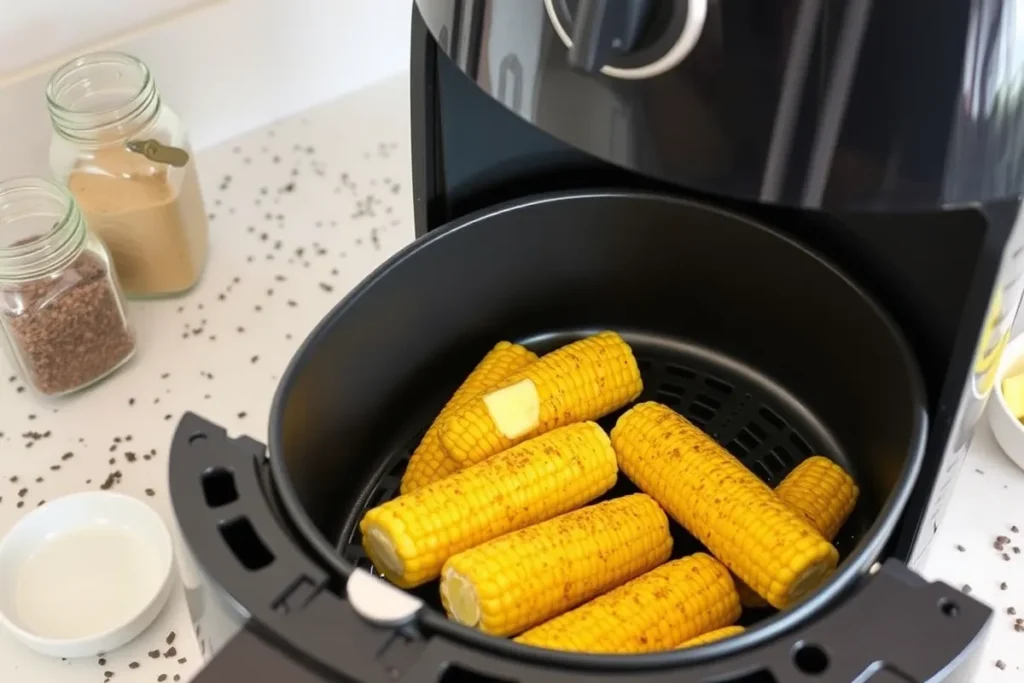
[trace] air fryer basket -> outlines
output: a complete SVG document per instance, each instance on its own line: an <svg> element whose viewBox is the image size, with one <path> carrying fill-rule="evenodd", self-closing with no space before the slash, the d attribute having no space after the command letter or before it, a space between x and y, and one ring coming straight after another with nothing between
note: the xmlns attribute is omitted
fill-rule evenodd
<svg viewBox="0 0 1024 683"><path fill-rule="evenodd" d="M520 340L540 352L602 327L621 331L636 351L645 379L645 397L664 401L700 424L769 483L776 483L812 452L833 457L852 473L862 490L859 506L837 540L845 562L830 584L802 605L772 618L736 641L754 642L791 625L823 607L876 560L909 492L921 458L925 417L919 379L913 360L896 328L868 297L827 263L783 235L739 216L667 196L612 192L547 196L511 205L416 243L371 276L326 319L300 350L276 396L271 425L271 465L284 508L299 532L326 563L347 576L354 566L367 567L355 525L365 509L395 495L408 455L436 413L479 358L499 339ZM525 648L469 631L429 611L423 617L435 627L490 647ZM676 526L676 556L698 550L697 542ZM428 584L417 593L436 609L437 584ZM632 487L622 476L612 496Z"/></svg>

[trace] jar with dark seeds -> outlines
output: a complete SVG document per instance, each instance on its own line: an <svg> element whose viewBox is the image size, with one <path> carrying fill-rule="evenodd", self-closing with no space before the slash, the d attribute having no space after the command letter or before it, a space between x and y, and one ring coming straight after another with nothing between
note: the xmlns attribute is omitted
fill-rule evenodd
<svg viewBox="0 0 1024 683"><path fill-rule="evenodd" d="M28 178L0 182L0 324L17 365L25 379L40 395L55 396L73 392L100 380L130 359L135 351L135 337L128 322L120 288L113 273L107 248L90 232L73 198L64 188L43 179Z"/></svg>

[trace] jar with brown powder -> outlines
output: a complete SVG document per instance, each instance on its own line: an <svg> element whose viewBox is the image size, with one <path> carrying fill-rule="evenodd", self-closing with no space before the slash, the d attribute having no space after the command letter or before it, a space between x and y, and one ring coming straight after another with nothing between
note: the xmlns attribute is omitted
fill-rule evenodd
<svg viewBox="0 0 1024 683"><path fill-rule="evenodd" d="M106 248L87 228L86 222L69 191L57 184L37 178L21 178L0 182L0 331L8 351L27 383L42 395L57 396L81 389L101 379L128 361L135 352L135 338L127 319L124 302Z"/></svg>
<svg viewBox="0 0 1024 683"><path fill-rule="evenodd" d="M163 103L147 65L130 55L110 52L82 56L57 69L47 87L47 101L54 130L50 151L50 163L55 176L70 188L89 224L110 250L123 291L130 297L159 297L187 292L199 281L207 258L208 221L201 194L195 162L188 143L186 131L177 115Z"/></svg>

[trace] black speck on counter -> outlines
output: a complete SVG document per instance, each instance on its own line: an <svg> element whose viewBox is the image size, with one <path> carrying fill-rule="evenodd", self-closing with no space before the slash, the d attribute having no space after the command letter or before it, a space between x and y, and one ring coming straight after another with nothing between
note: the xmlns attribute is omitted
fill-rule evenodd
<svg viewBox="0 0 1024 683"><path fill-rule="evenodd" d="M158 650L152 650L148 652L148 656L151 658L156 659L160 657L160 651Z"/></svg>
<svg viewBox="0 0 1024 683"><path fill-rule="evenodd" d="M101 657L98 660L98 665L101 666L105 666L107 661L105 658Z"/></svg>
<svg viewBox="0 0 1024 683"><path fill-rule="evenodd" d="M1006 613L1009 615L1014 615L1017 613L1016 612L1015 608L1011 606L1007 608Z"/></svg>
<svg viewBox="0 0 1024 683"><path fill-rule="evenodd" d="M985 474L984 471L978 468L975 468L975 472L979 474L983 475Z"/></svg>
<svg viewBox="0 0 1024 683"><path fill-rule="evenodd" d="M1019 533L1019 531L1018 527L1014 525L1015 526L1011 526L1010 530L1014 533Z"/></svg>
<svg viewBox="0 0 1024 683"><path fill-rule="evenodd" d="M286 304L290 307L297 307L297 302L293 300L288 300Z"/></svg>
<svg viewBox="0 0 1024 683"><path fill-rule="evenodd" d="M256 363L258 362L259 358L259 356L257 355L253 355L251 358L251 363L255 364Z"/></svg>
<svg viewBox="0 0 1024 683"><path fill-rule="evenodd" d="M179 664L184 664L187 662L187 658L186 657L182 657L177 660L178 665Z"/></svg>
<svg viewBox="0 0 1024 683"><path fill-rule="evenodd" d="M170 373L164 372L166 373L162 373L160 377L162 379L166 379L170 377Z"/></svg>
<svg viewBox="0 0 1024 683"><path fill-rule="evenodd" d="M25 507L24 506L24 502L23 500L19 500L17 503L16 507L19 508Z"/></svg>
<svg viewBox="0 0 1024 683"><path fill-rule="evenodd" d="M65 461L70 460L74 456L73 452L68 451L70 452L67 452L61 456L61 460Z"/></svg>
<svg viewBox="0 0 1024 683"><path fill-rule="evenodd" d="M1004 561L1010 561L1011 558L1009 554L1005 553L1004 552L1001 556Z"/></svg>
<svg viewBox="0 0 1024 683"><path fill-rule="evenodd" d="M167 674L160 674L157 678L158 683L162 683L162 682L167 680Z"/></svg>
<svg viewBox="0 0 1024 683"><path fill-rule="evenodd" d="M172 681L177 682L181 680L179 674L174 674Z"/></svg>
<svg viewBox="0 0 1024 683"><path fill-rule="evenodd" d="M117 449L117 445L112 443L108 450L110 452L115 452Z"/></svg>
<svg viewBox="0 0 1024 683"><path fill-rule="evenodd" d="M58 464L53 464L55 465L51 465L49 469L52 471L57 471L61 469L61 466Z"/></svg>
<svg viewBox="0 0 1024 683"><path fill-rule="evenodd" d="M129 398L128 403L129 406L134 406L135 402L135 398Z"/></svg>
<svg viewBox="0 0 1024 683"><path fill-rule="evenodd" d="M956 547L957 551L961 552L965 552L966 548L962 545L958 544Z"/></svg>
<svg viewBox="0 0 1024 683"><path fill-rule="evenodd" d="M130 669L136 669L140 667L140 666L139 662L135 661L131 661L128 665Z"/></svg>
<svg viewBox="0 0 1024 683"><path fill-rule="evenodd" d="M170 631L164 640L167 645L171 645L175 642L176 635L175 631Z"/></svg>
<svg viewBox="0 0 1024 683"><path fill-rule="evenodd" d="M172 646L166 650L162 655L166 658L171 658L176 656L177 654L176 648Z"/></svg>
<svg viewBox="0 0 1024 683"><path fill-rule="evenodd" d="M113 458L113 457L108 460L108 463L112 465L116 463L116 458Z"/></svg>
<svg viewBox="0 0 1024 683"><path fill-rule="evenodd" d="M22 488L18 491L17 495L23 498L27 493L28 492L28 488Z"/></svg>
<svg viewBox="0 0 1024 683"><path fill-rule="evenodd" d="M1001 670L1005 670L1006 668L1006 663L1001 660L997 660L995 664L996 668L997 668Z"/></svg>
<svg viewBox="0 0 1024 683"><path fill-rule="evenodd" d="M146 488L145 490L145 494L150 497L151 497L155 496L155 492L154 490L150 488Z"/></svg>
<svg viewBox="0 0 1024 683"><path fill-rule="evenodd" d="M16 393L22 393L25 391L25 387L23 386L18 386L16 389Z"/></svg>
<svg viewBox="0 0 1024 683"><path fill-rule="evenodd" d="M247 412L243 411L237 412L237 416L239 419L243 419L247 416Z"/></svg>
<svg viewBox="0 0 1024 683"><path fill-rule="evenodd" d="M165 414L164 419L166 421L168 421L172 419L172 414Z"/></svg>
<svg viewBox="0 0 1024 683"><path fill-rule="evenodd" d="M1000 590L1004 590L1003 591L1007 590L1008 586L1009 585L1005 582L1002 582L1000 585Z"/></svg>
<svg viewBox="0 0 1024 683"><path fill-rule="evenodd" d="M114 677L114 672L107 670L109 671L104 671L104 676L108 678L108 679Z"/></svg>
<svg viewBox="0 0 1024 683"><path fill-rule="evenodd" d="M239 333L243 333L245 332L245 328L242 326L238 326L235 330Z"/></svg>
<svg viewBox="0 0 1024 683"><path fill-rule="evenodd" d="M125 458L128 463L133 463L137 461L137 456L135 452L130 451L126 451L124 455Z"/></svg>
<svg viewBox="0 0 1024 683"><path fill-rule="evenodd" d="M42 483L44 480L42 476L38 476L35 478L35 482L38 483Z"/></svg>
<svg viewBox="0 0 1024 683"><path fill-rule="evenodd" d="M333 292L333 286L327 283L322 282L318 284L320 285L319 286L323 291L328 293Z"/></svg>
<svg viewBox="0 0 1024 683"><path fill-rule="evenodd" d="M19 479L20 478L16 475L14 475L9 478L10 483L17 483Z"/></svg>
<svg viewBox="0 0 1024 683"><path fill-rule="evenodd" d="M115 474L111 473L104 481L104 482L99 485L102 490L108 490L113 487L117 480Z"/></svg>

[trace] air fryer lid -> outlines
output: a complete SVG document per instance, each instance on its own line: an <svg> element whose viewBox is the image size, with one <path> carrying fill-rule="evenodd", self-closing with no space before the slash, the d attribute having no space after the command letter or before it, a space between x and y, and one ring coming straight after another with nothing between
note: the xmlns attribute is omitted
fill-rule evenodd
<svg viewBox="0 0 1024 683"><path fill-rule="evenodd" d="M832 680L849 681L874 661L897 663L902 671L924 680L948 665L951 653L967 648L987 620L987 611L942 584L926 584L894 562L869 579L864 575L878 557L915 480L923 450L925 417L919 377L904 341L881 309L830 265L778 233L740 217L670 197L628 193L587 193L542 197L499 208L423 238L387 262L337 306L308 339L289 368L275 398L271 420L270 466L284 524L338 595L358 581L361 593L335 599L353 644L382 631L351 617L353 608L372 620L374 607L399 590L369 579L356 524L364 510L395 494L406 459L430 421L476 361L499 339L521 340L541 352L599 328L619 330L633 346L644 374L645 397L666 402L701 425L771 484L812 452L830 455L850 471L863 491L857 510L836 541L845 560L830 583L798 607L762 619L742 637L691 651L625 657L569 654L529 648L450 623L437 608L436 583L421 588L409 606L404 632L423 647L416 659L447 661L474 661L488 671L532 661L555 681L593 667L631 670L628 680L641 680L667 667L689 665L696 681L716 672L764 670L782 678L794 673L828 673ZM675 557L700 549L697 542L676 526ZM261 621L226 572L218 582ZM909 628L930 646L919 651L903 642ZM176 472L172 459L172 478L189 487L189 471ZM866 650L855 657L848 652L851 641ZM622 475L613 496L630 489ZM374 658L368 643L356 656ZM215 452L205 439L191 445ZM514 668L516 678L539 680ZM860 636L839 635L857 626Z"/></svg>

